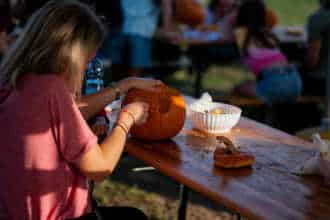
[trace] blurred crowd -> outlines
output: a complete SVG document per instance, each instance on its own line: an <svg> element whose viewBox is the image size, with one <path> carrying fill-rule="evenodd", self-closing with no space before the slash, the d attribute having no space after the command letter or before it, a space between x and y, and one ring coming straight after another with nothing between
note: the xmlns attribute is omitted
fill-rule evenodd
<svg viewBox="0 0 330 220"><path fill-rule="evenodd" d="M184 46L210 43L208 50L205 50L203 56L216 61L241 60L256 77L256 81L246 83L237 87L234 92L242 95L257 96L267 103L272 104L293 101L304 92L314 95L326 95L325 77L329 71L329 48L330 22L328 18L330 16L329 1L325 0L320 0L320 7L306 21L306 30L309 37L305 46L305 59L294 63L281 50L280 43L271 30L278 24L277 13L262 0L211 0L207 1L189 0L112 0L105 1L96 0L81 0L94 9L106 26L107 36L97 55L97 57L111 62L111 72L102 76L105 85L128 76L143 76L146 71L152 68L156 56L164 57L170 56ZM0 2L0 58L9 49L10 45L20 33L30 15L44 4L46 0L9 0ZM164 47L159 47L160 41Z"/></svg>

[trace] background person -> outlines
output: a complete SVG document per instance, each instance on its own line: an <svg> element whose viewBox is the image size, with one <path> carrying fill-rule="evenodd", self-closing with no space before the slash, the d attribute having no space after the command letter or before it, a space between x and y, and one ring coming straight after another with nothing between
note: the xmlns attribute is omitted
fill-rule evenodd
<svg viewBox="0 0 330 220"><path fill-rule="evenodd" d="M238 49L236 45L234 31L235 20L237 13L237 6L234 0L212 0L207 11L207 16L204 24L207 30L207 26L215 27L215 30L221 32L221 37L219 40L219 45L215 45L209 48L207 53L210 58L215 61L232 61L239 58L239 53Z"/></svg>
<svg viewBox="0 0 330 220"><path fill-rule="evenodd" d="M257 81L256 83L247 84L238 88L239 93L243 93L252 96L257 96L267 104L270 105L293 102L301 95L302 85L300 75L297 70L293 65L289 64L287 59L278 47L277 41L266 25L266 9L264 3L259 0L246 0L239 8L236 20L237 30L237 39L241 49L242 58L248 69L256 75Z"/></svg>
<svg viewBox="0 0 330 220"><path fill-rule="evenodd" d="M307 23L308 41L307 48L307 52L304 64L304 72L303 76L304 84L304 93L311 95L319 95L324 96L326 93L326 83L325 79L330 75L329 70L330 72L330 53L330 0L320 0L320 8L313 12L309 17Z"/></svg>
<svg viewBox="0 0 330 220"><path fill-rule="evenodd" d="M118 22L116 30L110 30L109 34L102 49L104 56L110 58L112 63L112 67L111 71L115 74L105 74L104 79L106 85L111 81L116 81L121 79L126 76L142 76L145 70L152 67L152 39L156 33L157 27L162 9L167 8L163 5L169 0L121 0L117 2L117 8L121 11L120 15L121 17Z"/></svg>

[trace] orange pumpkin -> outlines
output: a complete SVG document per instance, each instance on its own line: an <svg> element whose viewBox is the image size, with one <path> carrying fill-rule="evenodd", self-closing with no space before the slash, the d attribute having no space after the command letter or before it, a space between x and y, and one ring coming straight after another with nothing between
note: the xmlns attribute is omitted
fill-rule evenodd
<svg viewBox="0 0 330 220"><path fill-rule="evenodd" d="M205 15L205 11L201 5L193 0L176 0L175 3L175 17L178 22L192 26L196 26L203 23L205 19L206 13Z"/></svg>
<svg viewBox="0 0 330 220"><path fill-rule="evenodd" d="M131 135L134 137L146 140L159 140L168 139L173 137L179 133L182 128L184 124L185 118L185 102L184 98L177 90L170 88L166 86L161 86L155 90L157 91L149 91L138 89L134 89L130 90L123 101L123 105L138 101L141 101L149 104L149 115L146 123L139 125L134 125L131 130Z"/></svg>

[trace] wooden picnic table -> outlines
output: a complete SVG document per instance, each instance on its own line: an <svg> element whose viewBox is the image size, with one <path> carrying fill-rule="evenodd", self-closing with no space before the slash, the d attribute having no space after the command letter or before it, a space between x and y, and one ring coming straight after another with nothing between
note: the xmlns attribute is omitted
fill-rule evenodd
<svg viewBox="0 0 330 220"><path fill-rule="evenodd" d="M303 163L313 155L316 149L314 145L308 142L244 117L242 117L236 127L228 134L243 150L252 153L256 158L256 164L251 168L232 170L224 170L213 166L214 138L192 129L188 120L180 134L168 141L156 142L146 142L131 138L127 142L126 149L129 154L156 168L159 172L170 177L179 183L220 204L248 219L267 219L271 220L290 219L322 219L326 220L330 219L330 187L325 185L320 177L303 177L292 174L292 170L298 165ZM191 102L192 98L187 98L187 102Z"/></svg>
<svg viewBox="0 0 330 220"><path fill-rule="evenodd" d="M293 62L298 64L302 64L304 61L306 54L307 45L308 39L308 35L306 29L302 26L284 26L278 25L280 26L275 26L272 30L273 34L275 35L278 40L280 45L279 45L282 51L286 55L290 62Z"/></svg>
<svg viewBox="0 0 330 220"><path fill-rule="evenodd" d="M306 44L308 39L307 32L304 27L300 26L288 26L278 25L280 26L275 26L272 30L273 34L276 36L280 43L284 44L286 43L305 44ZM291 33L290 35L290 29L293 30L297 30L297 33Z"/></svg>

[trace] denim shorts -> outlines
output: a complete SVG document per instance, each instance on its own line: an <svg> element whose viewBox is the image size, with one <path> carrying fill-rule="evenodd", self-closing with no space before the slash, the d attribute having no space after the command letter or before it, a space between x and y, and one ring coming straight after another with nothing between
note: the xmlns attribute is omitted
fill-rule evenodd
<svg viewBox="0 0 330 220"><path fill-rule="evenodd" d="M267 105L270 105L289 103L295 102L297 98L301 95L302 89L302 81L300 75L295 66L291 65L286 66L272 67L273 68L266 69L261 72L260 78L257 83L256 90L257 96L263 100Z"/></svg>

